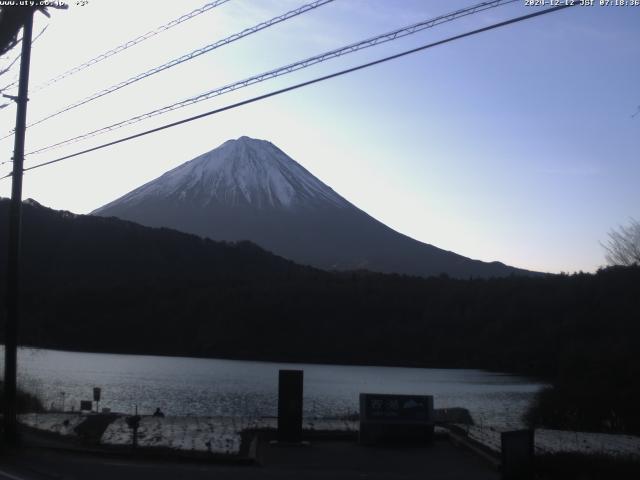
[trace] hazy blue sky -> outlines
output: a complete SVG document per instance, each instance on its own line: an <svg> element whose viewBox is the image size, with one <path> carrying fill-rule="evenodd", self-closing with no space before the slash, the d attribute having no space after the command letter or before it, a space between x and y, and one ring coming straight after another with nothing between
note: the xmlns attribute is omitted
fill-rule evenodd
<svg viewBox="0 0 640 480"><path fill-rule="evenodd" d="M640 7L579 6L445 45L360 72L25 174L24 195L54 208L86 213L229 139L245 135L270 140L347 199L391 227L414 238L474 258L543 271L592 271L605 263L600 243L611 228L640 216L640 115L630 118L640 104ZM220 49L28 130L27 151L333 48L476 3L468 0L340 0ZM31 94L28 118L33 121L69 103L175 57L305 3L291 0L234 0L43 91ZM49 28L33 46L32 86L99 53L202 5L206 0L185 0L180 2L91 0L84 6L71 5L69 11L53 11L50 21L39 15L34 32L49 24ZM213 99L89 141L29 158L27 166L106 141L330 72L536 10L523 0ZM0 109L0 124L3 134L13 127L15 108ZM2 161L11 157L12 139L0 142ZM0 196L9 196L9 181L0 181ZM0 166L1 175L10 170L7 164Z"/></svg>

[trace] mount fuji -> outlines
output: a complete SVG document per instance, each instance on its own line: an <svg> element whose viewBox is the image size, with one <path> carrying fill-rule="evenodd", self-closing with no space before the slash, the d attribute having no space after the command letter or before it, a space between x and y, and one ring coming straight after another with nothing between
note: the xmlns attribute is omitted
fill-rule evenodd
<svg viewBox="0 0 640 480"><path fill-rule="evenodd" d="M489 263L471 259L418 241L393 230L350 203L270 142L245 137L225 142L217 148L181 165L118 199L94 211L93 215L112 216L154 227L167 227L217 240L230 241L250 240L268 250L299 263L330 270L348 270L363 269L380 272L427 276L445 274L455 277L490 277L534 273L495 262Z"/></svg>

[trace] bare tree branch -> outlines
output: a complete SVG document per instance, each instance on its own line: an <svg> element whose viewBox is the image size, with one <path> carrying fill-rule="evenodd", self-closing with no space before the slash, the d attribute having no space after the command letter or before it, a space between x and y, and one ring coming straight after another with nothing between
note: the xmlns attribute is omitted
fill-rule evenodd
<svg viewBox="0 0 640 480"><path fill-rule="evenodd" d="M41 0L33 0L33 2L24 2L29 5L22 5L17 1L15 5L5 4L0 4L0 55L4 55L17 45L19 41L17 36L23 25L27 17L38 11L42 13L49 18L48 8L61 9L68 9L68 4Z"/></svg>
<svg viewBox="0 0 640 480"><path fill-rule="evenodd" d="M609 240L605 243L601 244L605 250L605 258L610 265L622 265L627 266L636 265L640 265L640 222L632 218L628 226L619 226L617 230L613 230L608 234Z"/></svg>
<svg viewBox="0 0 640 480"><path fill-rule="evenodd" d="M0 76L4 75L4 74L8 73L15 63L21 58L21 54L18 54L8 65L0 70ZM4 86L0 88L0 94L4 93L4 92L18 83L17 76L16 74L15 77L11 82ZM46 25L34 38L31 43L34 44L38 39L47 29L49 25ZM3 104L5 105L0 105L0 109L2 109L9 104ZM19 42L22 40L21 38L17 41Z"/></svg>

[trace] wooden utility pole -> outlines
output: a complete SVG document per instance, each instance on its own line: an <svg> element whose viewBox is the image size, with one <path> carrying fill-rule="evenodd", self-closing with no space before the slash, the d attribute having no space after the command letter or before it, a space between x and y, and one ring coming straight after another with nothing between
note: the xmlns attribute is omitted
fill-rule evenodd
<svg viewBox="0 0 640 480"><path fill-rule="evenodd" d="M13 165L11 202L9 215L6 299L5 334L5 359L3 413L4 438L7 446L16 446L18 442L17 421L16 415L17 411L16 395L17 383L17 336L20 313L20 257L22 202L22 185L29 75L33 22L33 10L25 19L23 30L18 97L13 98L17 104Z"/></svg>

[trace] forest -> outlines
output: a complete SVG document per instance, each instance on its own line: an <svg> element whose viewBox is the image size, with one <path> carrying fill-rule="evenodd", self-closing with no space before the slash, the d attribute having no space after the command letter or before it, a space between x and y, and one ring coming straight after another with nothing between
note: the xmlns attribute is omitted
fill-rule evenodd
<svg viewBox="0 0 640 480"><path fill-rule="evenodd" d="M248 242L221 243L166 229L154 229L116 219L77 215L48 209L32 202L24 204L21 344L69 350L291 361L488 369L534 376L546 380L551 386L542 393L527 418L533 425L640 434L640 382L640 323L637 319L640 305L640 267L610 267L593 274L522 276L488 279L452 279L445 276L423 278L365 272L328 272L294 264ZM8 201L0 200L0 218L7 217ZM6 251L6 233L0 233L0 250ZM0 271L4 271L5 255L1 255ZM4 274L0 280L0 291L4 293Z"/></svg>

